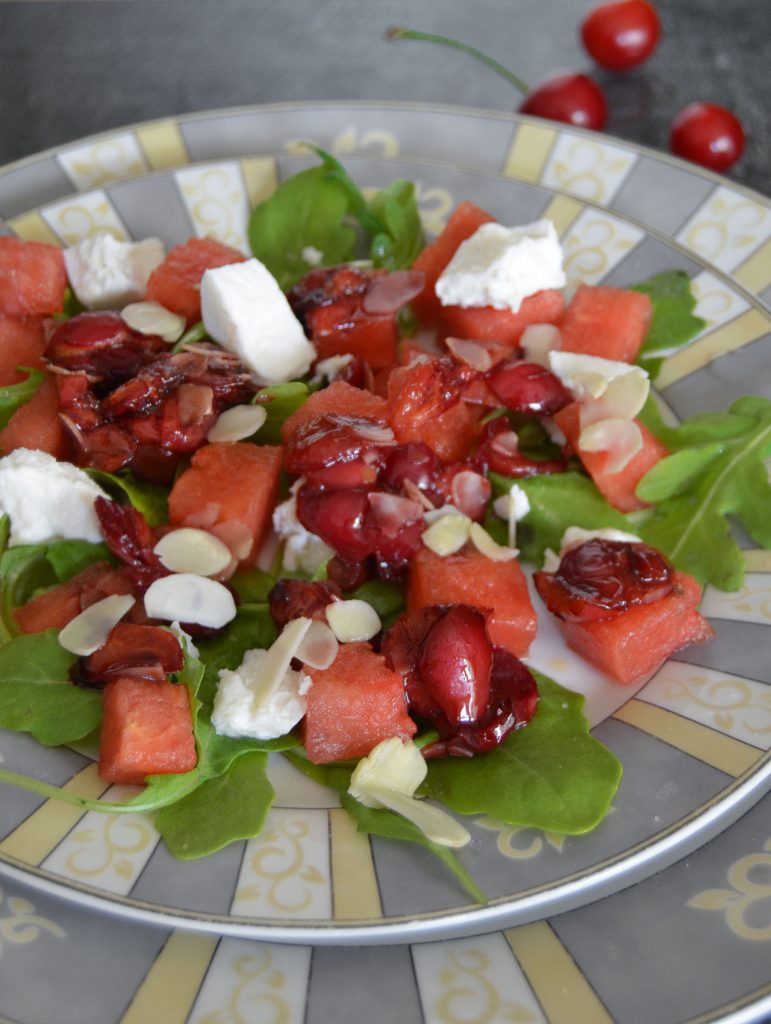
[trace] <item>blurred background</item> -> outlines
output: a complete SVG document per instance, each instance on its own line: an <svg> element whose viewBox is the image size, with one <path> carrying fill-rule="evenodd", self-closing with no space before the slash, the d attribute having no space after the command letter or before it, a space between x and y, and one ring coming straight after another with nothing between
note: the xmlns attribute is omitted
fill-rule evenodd
<svg viewBox="0 0 771 1024"><path fill-rule="evenodd" d="M666 150L669 124L679 110L693 100L715 102L731 108L742 120L749 139L745 155L727 176L766 193L770 191L771 144L769 62L771 55L771 3L767 0L661 0L657 5L664 28L660 47L645 65L622 76L596 70L579 42L578 23L591 4L583 0L141 0L77 0L0 2L0 164L100 131L143 120L206 109L285 100L365 99L435 103L509 111L517 108L520 99L506 81L464 55L421 42L386 42L386 28L398 24L453 36L481 48L533 85L558 67L593 72L606 91L610 110L608 133Z"/></svg>

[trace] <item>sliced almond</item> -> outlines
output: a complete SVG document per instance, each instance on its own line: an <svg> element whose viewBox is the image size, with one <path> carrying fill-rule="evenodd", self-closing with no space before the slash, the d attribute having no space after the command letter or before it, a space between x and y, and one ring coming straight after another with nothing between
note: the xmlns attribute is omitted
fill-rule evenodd
<svg viewBox="0 0 771 1024"><path fill-rule="evenodd" d="M220 628L235 618L236 608L232 593L221 583L196 574L186 573L176 573L157 580L150 585L143 598L147 617L172 622L192 623L215 629Z"/></svg>
<svg viewBox="0 0 771 1024"><path fill-rule="evenodd" d="M451 486L451 499L453 504L472 519L481 517L493 491L489 479L474 471L464 469L453 476Z"/></svg>
<svg viewBox="0 0 771 1024"><path fill-rule="evenodd" d="M208 531L190 527L184 527L165 534L158 542L153 549L164 567L175 573L190 573L205 577L218 575L228 567L232 556L228 546Z"/></svg>
<svg viewBox="0 0 771 1024"><path fill-rule="evenodd" d="M284 628L267 652L261 664L261 677L258 683L253 689L255 705L266 704L281 685L291 665L291 661L295 658L310 627L312 620L306 617L300 617L289 622Z"/></svg>
<svg viewBox="0 0 771 1024"><path fill-rule="evenodd" d="M469 517L463 514L455 514L449 513L435 520L421 535L422 543L435 553L443 557L450 555L460 550L467 542L472 523Z"/></svg>
<svg viewBox="0 0 771 1024"><path fill-rule="evenodd" d="M606 469L608 473L621 472L642 448L643 442L641 430L636 422L624 419L606 419L588 426L580 435L578 446L580 451L591 452L607 452L609 457Z"/></svg>
<svg viewBox="0 0 771 1024"><path fill-rule="evenodd" d="M345 643L369 640L381 630L382 626L380 618L375 610L368 602L357 599L333 602L326 606L325 612L327 620L332 631L339 642Z"/></svg>
<svg viewBox="0 0 771 1024"><path fill-rule="evenodd" d="M186 322L185 318L174 313L153 300L128 304L121 312L121 317L128 326L144 335L155 335L160 337L168 343L174 343L181 337L185 330Z"/></svg>
<svg viewBox="0 0 771 1024"><path fill-rule="evenodd" d="M329 626L319 620L312 620L297 651L296 658L309 667L323 670L331 666L337 656L339 645L338 640Z"/></svg>
<svg viewBox="0 0 771 1024"><path fill-rule="evenodd" d="M399 814L411 822L430 840L439 845L455 848L465 846L471 839L470 833L447 812L435 805L377 785L369 786L369 795L379 801L381 805Z"/></svg>
<svg viewBox="0 0 771 1024"><path fill-rule="evenodd" d="M527 361L549 368L549 353L560 348L562 341L561 332L554 324L532 324L527 326L521 336L518 344Z"/></svg>
<svg viewBox="0 0 771 1024"><path fill-rule="evenodd" d="M463 363L480 372L485 372L492 367L492 357L489 351L478 341L447 337L444 344L457 361Z"/></svg>
<svg viewBox="0 0 771 1024"><path fill-rule="evenodd" d="M650 382L647 374L641 367L629 366L628 372L622 373L608 381L607 386L600 397L582 404L580 412L580 422L582 429L606 419L622 419L631 420L636 417L644 405L650 391Z"/></svg>
<svg viewBox="0 0 771 1024"><path fill-rule="evenodd" d="M207 438L208 442L235 442L249 437L256 433L263 425L267 417L267 411L263 405L237 405L223 412L208 431Z"/></svg>
<svg viewBox="0 0 771 1024"><path fill-rule="evenodd" d="M135 603L132 595L111 595L91 605L69 622L60 632L58 638L60 645L69 652L81 656L88 656L103 646L112 630Z"/></svg>
<svg viewBox="0 0 771 1024"><path fill-rule="evenodd" d="M517 557L519 551L515 548L499 545L479 523L473 523L470 529L469 538L479 552L493 561L507 561Z"/></svg>

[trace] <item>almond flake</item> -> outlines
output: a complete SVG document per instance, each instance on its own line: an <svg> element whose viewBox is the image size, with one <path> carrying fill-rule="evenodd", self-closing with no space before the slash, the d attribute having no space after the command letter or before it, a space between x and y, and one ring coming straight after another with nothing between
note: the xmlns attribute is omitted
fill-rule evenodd
<svg viewBox="0 0 771 1024"><path fill-rule="evenodd" d="M649 393L650 383L647 373L641 367L629 366L628 372L622 373L608 381L606 388L600 397L583 403L580 412L580 424L582 429L606 419L618 419L631 420L636 417L644 405Z"/></svg>
<svg viewBox="0 0 771 1024"><path fill-rule="evenodd" d="M480 372L485 372L492 367L492 357L487 349L479 341L461 339L453 337L447 337L444 342L448 350L457 360Z"/></svg>
<svg viewBox="0 0 771 1024"><path fill-rule="evenodd" d="M643 442L641 430L636 422L624 419L606 419L588 426L580 435L578 446L581 451L590 452L607 452L609 456L606 471L611 474L622 471L642 448Z"/></svg>
<svg viewBox="0 0 771 1024"><path fill-rule="evenodd" d="M549 369L549 352L561 349L562 338L561 333L555 325L545 323L543 324L532 324L527 326L521 336L518 344L528 362L534 363Z"/></svg>
<svg viewBox="0 0 771 1024"><path fill-rule="evenodd" d="M443 809L424 800L419 800L382 787L372 786L369 791L371 797L379 801L382 806L399 814L411 822L431 841L439 845L454 848L463 847L470 842L471 836L467 829Z"/></svg>
<svg viewBox="0 0 771 1024"><path fill-rule="evenodd" d="M69 622L60 632L58 638L60 645L69 652L81 656L88 656L103 646L112 630L135 603L132 595L111 595L91 605Z"/></svg>
<svg viewBox="0 0 771 1024"><path fill-rule="evenodd" d="M312 619L305 617L300 617L288 623L268 650L261 665L261 678L253 688L255 704L261 705L268 702L281 685L293 660L296 656L311 625Z"/></svg>
<svg viewBox="0 0 771 1024"><path fill-rule="evenodd" d="M267 412L263 405L237 405L223 412L208 431L207 438L208 442L235 442L249 437L256 433L263 425L267 417Z"/></svg>
<svg viewBox="0 0 771 1024"><path fill-rule="evenodd" d="M435 553L443 557L456 553L463 547L468 539L472 523L469 517L462 514L449 513L442 516L434 521L421 535L422 543Z"/></svg>
<svg viewBox="0 0 771 1024"><path fill-rule="evenodd" d="M235 617L236 607L231 591L219 582L192 573L178 573L160 578L151 584L144 596L145 611L149 618L186 623L192 623L215 629L221 628Z"/></svg>
<svg viewBox="0 0 771 1024"><path fill-rule="evenodd" d="M330 627L326 624L318 620L312 620L296 653L296 658L309 667L322 670L330 667L337 655L339 646L337 638Z"/></svg>
<svg viewBox="0 0 771 1024"><path fill-rule="evenodd" d="M515 558L519 553L517 549L497 544L486 530L479 523L473 523L470 529L470 539L478 551L486 557L494 561L507 561Z"/></svg>
<svg viewBox="0 0 771 1024"><path fill-rule="evenodd" d="M161 337L165 342L172 343L177 342L184 332L186 325L185 318L174 313L154 301L144 301L126 305L121 312L121 317L129 327L144 335L152 335Z"/></svg>
<svg viewBox="0 0 771 1024"><path fill-rule="evenodd" d="M382 626L381 620L373 607L365 601L356 599L331 602L325 609L326 618L332 631L339 642L345 643L369 640L381 630Z"/></svg>
<svg viewBox="0 0 771 1024"><path fill-rule="evenodd" d="M228 567L232 556L228 546L208 531L190 527L186 527L171 531L163 536L153 549L164 567L175 573L190 573L205 577L218 575Z"/></svg>

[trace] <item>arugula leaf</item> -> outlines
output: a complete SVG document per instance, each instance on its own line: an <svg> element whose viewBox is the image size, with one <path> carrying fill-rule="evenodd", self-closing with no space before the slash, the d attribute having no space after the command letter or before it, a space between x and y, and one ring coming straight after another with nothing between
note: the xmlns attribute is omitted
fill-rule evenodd
<svg viewBox="0 0 771 1024"><path fill-rule="evenodd" d="M267 753L251 752L234 760L226 773L207 780L188 795L162 809L156 817L155 824L173 856L183 860L193 859L209 855L233 841L250 838L259 834L275 795L267 776Z"/></svg>
<svg viewBox="0 0 771 1024"><path fill-rule="evenodd" d="M25 367L19 367L18 369L28 374L26 379L16 384L0 387L0 430L5 427L15 412L33 397L46 375L43 371Z"/></svg>
<svg viewBox="0 0 771 1024"><path fill-rule="evenodd" d="M771 487L764 461L771 453L771 400L750 396L736 400L725 413L700 415L667 432L675 453L658 462L639 482L636 493L642 500L657 503L641 526L642 538L664 552L677 567L693 576L703 584L710 583L722 590L734 591L740 588L744 577L745 565L741 550L730 532L728 517L735 516L756 543L771 549Z"/></svg>
<svg viewBox="0 0 771 1024"><path fill-rule="evenodd" d="M124 469L111 473L98 469L88 467L84 470L91 478L108 492L116 493L128 500L129 504L143 515L151 527L159 526L168 522L167 488L144 480L137 480L130 470Z"/></svg>
<svg viewBox="0 0 771 1024"><path fill-rule="evenodd" d="M536 715L525 727L512 733L501 745L490 752L467 760L449 758L429 761L427 778L420 791L462 814L486 814L503 823L546 830L563 834L579 834L594 828L606 814L621 778L622 766L607 748L589 734L588 724L582 714L583 696L565 689L541 673L535 672L540 694Z"/></svg>
<svg viewBox="0 0 771 1024"><path fill-rule="evenodd" d="M309 393L308 387L305 383L297 381L292 381L282 384L268 386L260 390L255 397L255 404L262 404L268 416L259 431L260 443L274 445L283 443L281 432L281 427L287 418L300 408L306 400Z"/></svg>
<svg viewBox="0 0 771 1024"><path fill-rule="evenodd" d="M358 824L358 831L391 839L411 842L423 847L443 861L464 888L477 902L486 903L485 895L451 850L433 842L411 822L390 810L368 808L347 793L355 761L348 764L340 762L322 765L313 764L301 753L287 752L284 756L301 772L318 783L334 790L339 794L342 806Z"/></svg>
<svg viewBox="0 0 771 1024"><path fill-rule="evenodd" d="M511 480L493 473L489 474L495 497L508 493L512 483L517 483L526 492L530 505L530 510L517 526L517 543L524 559L538 566L542 564L546 547L558 552L563 534L568 527L577 526L589 529L608 527L629 531L631 525L624 515L607 503L591 480L579 472L569 472Z"/></svg>
<svg viewBox="0 0 771 1024"><path fill-rule="evenodd" d="M277 280L282 290L287 291L314 266L302 254L311 247L322 253L321 262L327 266L350 261L354 257L355 231L343 221L350 208L350 199L345 184L330 174L327 167L323 165L308 169L284 181L273 195L253 210L248 225L248 238L252 253L265 264Z"/></svg>
<svg viewBox="0 0 771 1024"><path fill-rule="evenodd" d="M68 672L77 659L58 644L58 630L49 630L39 634L19 636L0 648L0 727L27 732L43 745L52 746L73 742L87 736L99 726L102 714L101 693L73 685Z"/></svg>
<svg viewBox="0 0 771 1024"><path fill-rule="evenodd" d="M370 210L383 223L383 229L374 233L371 241L370 254L375 266L385 268L391 271L410 267L424 246L425 239L415 196L415 188L412 182L400 179L395 181L377 193L370 202Z"/></svg>
<svg viewBox="0 0 771 1024"><path fill-rule="evenodd" d="M401 586L393 582L377 579L367 581L350 594L350 598L366 601L373 607L384 624L384 628L388 628L399 614L404 610L404 592Z"/></svg>
<svg viewBox="0 0 771 1024"><path fill-rule="evenodd" d="M652 301L653 314L650 326L636 361L645 368L654 380L663 359L655 357L682 347L706 327L706 321L692 314L697 302L692 292L690 279L685 271L672 271L658 274L630 289L649 295Z"/></svg>
<svg viewBox="0 0 771 1024"><path fill-rule="evenodd" d="M477 902L483 904L487 902L486 896L452 850L433 842L410 821L391 811L368 808L347 794L342 794L341 799L342 806L357 823L358 831L394 840L410 842L423 847L443 862L470 896Z"/></svg>

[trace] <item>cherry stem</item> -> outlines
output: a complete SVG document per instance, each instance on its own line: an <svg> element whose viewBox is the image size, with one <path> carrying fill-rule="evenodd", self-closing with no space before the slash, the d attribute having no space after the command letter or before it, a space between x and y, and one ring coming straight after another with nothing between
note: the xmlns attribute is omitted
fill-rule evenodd
<svg viewBox="0 0 771 1024"><path fill-rule="evenodd" d="M390 40L407 39L437 43L460 51L474 58L502 76L523 95L530 93L530 88L522 79L515 75L504 66L478 49L462 42L448 37L419 31L400 26L389 28L385 37Z"/></svg>

